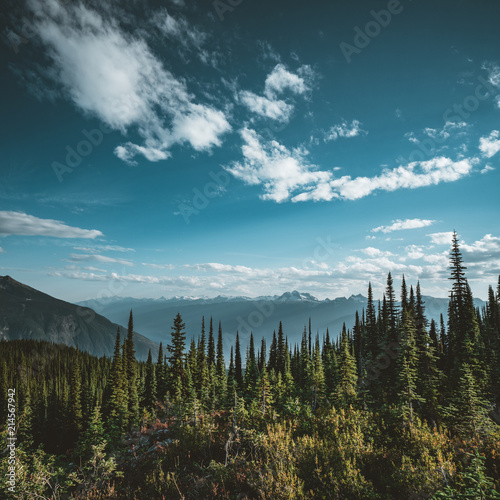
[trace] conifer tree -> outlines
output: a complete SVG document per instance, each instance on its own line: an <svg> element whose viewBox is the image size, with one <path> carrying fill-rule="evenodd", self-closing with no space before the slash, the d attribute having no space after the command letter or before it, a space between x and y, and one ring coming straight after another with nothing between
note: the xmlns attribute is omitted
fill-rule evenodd
<svg viewBox="0 0 500 500"><path fill-rule="evenodd" d="M216 361L217 371L218 377L222 378L226 377L224 357L223 348L223 339L221 323L219 320L218 336L217 349L217 356Z"/></svg>
<svg viewBox="0 0 500 500"><path fill-rule="evenodd" d="M210 372L210 370L213 363L214 365L216 361L215 354L215 345L213 327L213 321L211 316L210 320L209 331L208 341L207 354L207 364Z"/></svg>
<svg viewBox="0 0 500 500"><path fill-rule="evenodd" d="M127 337L125 341L124 358L124 362L127 384L127 399L128 403L127 410L127 422L129 427L135 427L139 421L139 402L137 382L137 364L135 354L133 335L133 314L131 309L129 317Z"/></svg>
<svg viewBox="0 0 500 500"><path fill-rule="evenodd" d="M111 370L110 379L109 417L109 426L111 438L114 444L119 438L124 430L127 414L127 408L126 379L123 367L123 362L121 354L121 348L120 329L118 327Z"/></svg>
<svg viewBox="0 0 500 500"><path fill-rule="evenodd" d="M271 385L269 380L269 376L267 371L266 364L264 363L261 370L259 375L257 387L258 395L260 410L262 415L266 415L268 412L273 400L271 392Z"/></svg>
<svg viewBox="0 0 500 500"><path fill-rule="evenodd" d="M150 412L154 412L157 395L157 385L155 373L155 368L152 362L151 350L149 350L148 356L146 364L145 383L144 395L143 402L143 406L147 408Z"/></svg>
<svg viewBox="0 0 500 500"><path fill-rule="evenodd" d="M408 301L408 293L404 274L402 277L401 296L401 318L403 318L404 314L408 307L409 306Z"/></svg>
<svg viewBox="0 0 500 500"><path fill-rule="evenodd" d="M379 348L378 329L377 322L376 313L373 301L373 294L371 285L371 281L368 286L368 295L366 313L366 327L367 349L368 359L373 361L378 354Z"/></svg>
<svg viewBox="0 0 500 500"><path fill-rule="evenodd" d="M416 289L415 306L414 319L415 317L415 341L417 353L418 370L417 375L417 393L422 396L422 406L421 413L427 421L431 422L434 427L440 410L439 398L440 388L443 378L438 366L437 340L434 327L434 333L435 341L431 338L431 334L427 332L427 320L425 316L425 311L424 302L421 295L420 285L418 281Z"/></svg>
<svg viewBox="0 0 500 500"><path fill-rule="evenodd" d="M235 395L237 391L237 385L235 373L235 366L234 361L233 346L231 346L230 355L230 361L227 378L227 394L226 398L228 407L231 407L234 401Z"/></svg>
<svg viewBox="0 0 500 500"><path fill-rule="evenodd" d="M164 356L162 342L160 342L158 354L158 358L155 372L157 385L157 396L158 400L163 401L165 397L167 391L166 380L166 376L164 362Z"/></svg>
<svg viewBox="0 0 500 500"><path fill-rule="evenodd" d="M70 433L72 441L75 441L79 436L82 429L83 422L82 403L81 378L81 366L80 357L77 353L71 369L71 375L69 399L69 415Z"/></svg>
<svg viewBox="0 0 500 500"><path fill-rule="evenodd" d="M172 327L171 338L171 344L167 345L167 349L170 354L169 358L170 369L169 369L172 387L182 387L185 382L184 360L184 356L186 333L184 330L185 324L182 320L180 313L177 313Z"/></svg>
<svg viewBox="0 0 500 500"><path fill-rule="evenodd" d="M270 350L269 357L268 370L271 371L276 371L277 369L277 342L276 333L274 329Z"/></svg>
<svg viewBox="0 0 500 500"><path fill-rule="evenodd" d="M306 401L310 401L312 367L311 358L309 354L309 348L307 332L305 325L300 349L299 377L300 388L303 394Z"/></svg>
<svg viewBox="0 0 500 500"><path fill-rule="evenodd" d="M285 342L283 330L282 326L282 322L280 320L277 339L277 354L276 365L277 371L283 375L284 371L285 357Z"/></svg>
<svg viewBox="0 0 500 500"><path fill-rule="evenodd" d="M415 403L423 401L423 398L417 394L418 358L416 342L416 330L415 323L410 311L406 310L403 318L401 328L402 333L401 338L401 349L397 361L397 394L398 404L403 421L413 423L415 408Z"/></svg>
<svg viewBox="0 0 500 500"><path fill-rule="evenodd" d="M244 383L245 383L246 395L249 400L252 400L255 394L257 386L258 376L259 376L258 371L256 358L255 351L253 333L251 332L250 336L250 340L249 347L247 353L245 374Z"/></svg>
<svg viewBox="0 0 500 500"><path fill-rule="evenodd" d="M320 348L319 337L316 338L315 347L313 352L311 382L312 382L312 392L311 408L313 413L322 402L324 397L325 387L325 380Z"/></svg>
<svg viewBox="0 0 500 500"><path fill-rule="evenodd" d="M102 417L99 405L96 405L93 410L89 421L89 425L77 444L75 452L75 456L88 460L93 454L93 447L107 444Z"/></svg>
<svg viewBox="0 0 500 500"><path fill-rule="evenodd" d="M206 347L205 328L204 315L202 318L201 335L198 343L197 352L197 356L196 377L194 381L197 392L201 396L202 392L208 387L208 370L206 360Z"/></svg>
<svg viewBox="0 0 500 500"><path fill-rule="evenodd" d="M267 348L266 341L264 337L262 337L261 343L261 347L258 356L258 368L259 372L261 371L263 366L267 364Z"/></svg>
<svg viewBox="0 0 500 500"><path fill-rule="evenodd" d="M338 374L338 383L335 395L335 403L341 407L346 407L356 402L357 394L357 371L355 359L351 352L348 337L344 323L341 336L341 341L339 351Z"/></svg>
<svg viewBox="0 0 500 500"><path fill-rule="evenodd" d="M223 340L221 322L219 322L218 335L217 349L216 368L216 382L218 397L220 401L224 401L227 387L227 379L224 359L223 346Z"/></svg>
<svg viewBox="0 0 500 500"><path fill-rule="evenodd" d="M491 422L488 415L488 406L487 402L481 395L471 368L468 363L463 363L460 370L459 385L455 391L447 411L455 428L463 435L467 435L476 437L481 436L491 430Z"/></svg>
<svg viewBox="0 0 500 500"><path fill-rule="evenodd" d="M238 330L236 334L235 349L235 378L238 388L241 389L243 388L243 381L242 362L240 344Z"/></svg>

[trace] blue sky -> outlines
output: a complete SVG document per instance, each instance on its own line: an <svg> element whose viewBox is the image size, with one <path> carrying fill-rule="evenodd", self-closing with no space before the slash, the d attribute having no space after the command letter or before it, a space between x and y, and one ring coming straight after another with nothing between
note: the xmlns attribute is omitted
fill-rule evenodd
<svg viewBox="0 0 500 500"><path fill-rule="evenodd" d="M140 297L240 295L259 296L297 289L322 298L364 293L370 280L380 297L389 270L398 282L404 273L410 283L420 280L424 294L447 296L447 259L451 230L459 234L473 292L484 299L489 284L496 284L500 270L499 189L500 127L500 3L485 1L440 1L276 2L225 0L192 5L182 0L162 2L68 2L32 0L9 5L2 35L0 146L0 272L56 296L73 301L117 295Z"/></svg>

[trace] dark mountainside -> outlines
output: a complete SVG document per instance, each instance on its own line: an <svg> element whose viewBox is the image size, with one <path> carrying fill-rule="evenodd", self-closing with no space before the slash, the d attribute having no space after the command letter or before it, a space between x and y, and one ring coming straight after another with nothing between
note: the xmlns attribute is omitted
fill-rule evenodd
<svg viewBox="0 0 500 500"><path fill-rule="evenodd" d="M69 346L78 347L82 350L98 356L104 355L111 356L113 352L117 329L119 325L110 321L101 315L86 307L79 306L57 299L23 284L18 282L9 276L2 276L0 280L0 339L6 340L25 339L33 339L65 344ZM141 360L146 360L150 348L155 357L158 352L158 344L139 334L134 332L134 339L137 358ZM126 328L120 325L121 334L126 336ZM127 322L128 313L121 318L119 322Z"/></svg>

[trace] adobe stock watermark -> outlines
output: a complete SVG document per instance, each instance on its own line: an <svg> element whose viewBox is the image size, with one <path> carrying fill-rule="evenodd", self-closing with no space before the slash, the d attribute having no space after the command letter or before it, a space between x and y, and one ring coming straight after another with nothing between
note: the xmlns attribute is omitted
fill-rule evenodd
<svg viewBox="0 0 500 500"><path fill-rule="evenodd" d="M193 196L191 202L181 203L178 206L178 211L174 214L182 216L187 225L190 223L191 217L198 215L202 211L207 208L211 200L221 195L229 184L231 177L229 173L224 170L215 173L210 170L209 175L212 180L206 183L202 189L198 188L192 188Z"/></svg>
<svg viewBox="0 0 500 500"><path fill-rule="evenodd" d="M9 451L7 458L8 464L8 471L5 475L7 476L6 483L10 486L6 489L12 493L15 493L16 479L16 442L17 438L16 419L16 392L15 388L9 388L7 396L7 428L6 447Z"/></svg>
<svg viewBox="0 0 500 500"><path fill-rule="evenodd" d="M460 122L471 116L479 107L481 102L485 101L491 98L498 98L500 95L497 88L482 76L479 76L473 93L466 96L461 102L453 104L443 112L442 118L444 123L443 127L450 123L455 124ZM417 161L424 161L432 156L436 147L442 144L448 139L449 135L440 133L429 136L416 142L416 148L409 154L407 158L400 156L396 159L400 163L411 163Z"/></svg>
<svg viewBox="0 0 500 500"><path fill-rule="evenodd" d="M12 29L8 28L4 35L6 38L8 43L15 54L19 54L21 46L29 43L29 41L37 35L37 33L30 22L26 18L22 18L20 23L22 23L20 28Z"/></svg>
<svg viewBox="0 0 500 500"><path fill-rule="evenodd" d="M214 0L212 4L215 11L220 21L224 21L225 14L228 12L233 12L235 8L240 5L245 0Z"/></svg>
<svg viewBox="0 0 500 500"><path fill-rule="evenodd" d="M372 382L378 379L383 371L387 369L391 365L391 361L397 359L401 350L401 346L399 342L392 341L382 346L383 351L378 354L373 362L370 360L364 364L364 369L366 374L366 378L363 377L358 380L358 385L368 389Z"/></svg>
<svg viewBox="0 0 500 500"><path fill-rule="evenodd" d="M63 182L63 176L67 173L73 172L81 163L84 158L89 156L103 141L105 135L111 133L114 129L103 123L101 123L98 128L91 129L90 131L83 129L81 132L84 138L78 142L75 146L67 145L65 149L66 153L64 164L57 161L52 162L51 166L59 182Z"/></svg>
<svg viewBox="0 0 500 500"><path fill-rule="evenodd" d="M364 49L370 45L371 41L379 35L383 29L387 28L391 22L394 16L400 14L404 9L399 0L389 0L387 4L387 8L377 12L373 10L370 12L372 19L366 23L362 30L358 25L354 29L354 36L352 44L345 42L341 42L339 46L346 61L350 65L353 55L359 55Z"/></svg>

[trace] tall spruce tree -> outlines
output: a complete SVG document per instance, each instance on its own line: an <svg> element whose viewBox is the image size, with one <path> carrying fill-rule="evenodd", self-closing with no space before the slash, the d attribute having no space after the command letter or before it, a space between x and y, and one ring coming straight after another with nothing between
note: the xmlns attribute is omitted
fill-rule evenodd
<svg viewBox="0 0 500 500"><path fill-rule="evenodd" d="M418 356L416 342L416 330L414 318L409 310L406 310L403 316L401 327L401 347L397 361L397 401L400 413L404 423L413 423L416 403L423 402L423 398L417 393L418 361Z"/></svg>
<svg viewBox="0 0 500 500"><path fill-rule="evenodd" d="M238 331L236 332L235 351L235 379L238 387L241 391L243 388L243 376L242 365L241 350Z"/></svg>
<svg viewBox="0 0 500 500"><path fill-rule="evenodd" d="M166 376L164 362L164 357L162 341L161 343L160 341L157 363L155 372L157 385L157 396L158 400L163 401L165 397L167 391L166 380Z"/></svg>
<svg viewBox="0 0 500 500"><path fill-rule="evenodd" d="M184 355L186 336L186 332L184 331L185 325L179 312L177 313L172 327L171 338L171 343L166 347L169 353L170 375L172 387L182 387L185 378L184 363Z"/></svg>
<svg viewBox="0 0 500 500"><path fill-rule="evenodd" d="M215 350L215 344L213 326L213 320L211 316L210 320L209 329L208 343L207 352L207 364L210 372L211 366L216 363Z"/></svg>
<svg viewBox="0 0 500 500"><path fill-rule="evenodd" d="M341 340L339 349L338 372L337 378L338 382L335 395L335 402L338 406L343 408L356 403L357 397L357 369L355 359L351 352L349 339L346 330L345 323L344 323L341 336Z"/></svg>
<svg viewBox="0 0 500 500"><path fill-rule="evenodd" d="M127 382L123 364L123 360L121 354L121 348L120 329L118 326L110 377L109 418L108 422L111 439L113 444L117 443L125 428L127 417L128 402L127 397Z"/></svg>
<svg viewBox="0 0 500 500"><path fill-rule="evenodd" d="M247 353L245 375L244 380L246 396L249 401L253 399L255 395L259 376L256 358L253 333L251 332L250 336L250 340L249 347Z"/></svg>
<svg viewBox="0 0 500 500"><path fill-rule="evenodd" d="M285 362L285 341L283 329L281 320L279 326L277 340L277 355L276 364L277 372L284 374Z"/></svg>
<svg viewBox="0 0 500 500"><path fill-rule="evenodd" d="M71 440L76 441L81 433L83 426L82 397L81 376L81 360L78 352L71 367L71 376L69 398L69 425Z"/></svg>
<svg viewBox="0 0 500 500"><path fill-rule="evenodd" d="M155 371L155 366L153 365L151 351L150 349L148 355L146 365L145 380L144 389L143 406L147 408L150 412L154 412L157 395L157 385Z"/></svg>
<svg viewBox="0 0 500 500"><path fill-rule="evenodd" d="M124 344L124 369L126 374L127 386L127 423L129 427L134 427L138 425L139 421L139 399L138 392L137 369L137 364L133 336L133 330L134 326L132 309L130 312L128 326L127 337Z"/></svg>

